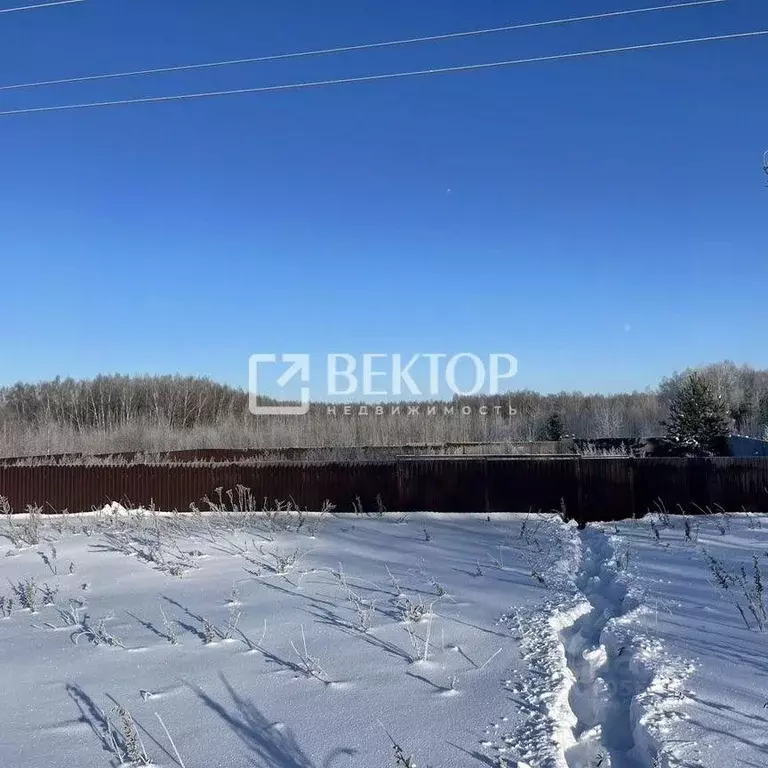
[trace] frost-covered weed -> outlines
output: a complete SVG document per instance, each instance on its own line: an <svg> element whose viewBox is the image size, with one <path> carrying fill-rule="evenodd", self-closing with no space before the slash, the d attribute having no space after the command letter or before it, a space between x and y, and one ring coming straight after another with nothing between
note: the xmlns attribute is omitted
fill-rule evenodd
<svg viewBox="0 0 768 768"><path fill-rule="evenodd" d="M118 720L118 728L111 720L107 720L107 740L113 751L120 759L122 764L138 766L145 766L152 765L152 761L148 756L130 711L118 704L113 710Z"/></svg>
<svg viewBox="0 0 768 768"><path fill-rule="evenodd" d="M221 487L214 490L215 500L207 496L202 499L203 510L195 504L189 505L196 523L207 530L212 541L220 537L222 532L232 533L248 529L258 532L260 537L269 541L274 541L277 534L284 532L305 532L311 537L316 537L324 523L324 518L336 507L328 501L324 501L318 518L310 517L309 510L303 509L291 498L284 500L276 499L270 502L265 496L261 502L257 501L251 489L245 486L237 485L234 490L225 490Z"/></svg>
<svg viewBox="0 0 768 768"><path fill-rule="evenodd" d="M302 644L302 651L296 648L295 644L291 640L290 644L299 661L299 666L306 676L314 678L324 683L328 683L327 677L323 669L318 660L311 656L308 652L305 634L303 624L301 628Z"/></svg>
<svg viewBox="0 0 768 768"><path fill-rule="evenodd" d="M667 528L672 528L674 527L671 516L662 499L657 499L654 503L657 517L661 526Z"/></svg>
<svg viewBox="0 0 768 768"><path fill-rule="evenodd" d="M113 647L126 648L120 638L106 630L106 622L109 617L103 617L97 620L94 624L86 613L79 623L76 630L71 636L74 644L77 645L79 640L84 637L92 644L96 646L103 645Z"/></svg>
<svg viewBox="0 0 768 768"><path fill-rule="evenodd" d="M42 587L42 596L43 604L47 606L54 605L56 596L60 590L58 586L51 587L48 583L44 583Z"/></svg>
<svg viewBox="0 0 768 768"><path fill-rule="evenodd" d="M357 629L364 633L368 632L372 625L375 614L375 602L365 600L358 595L352 590L348 588L348 599L357 617Z"/></svg>
<svg viewBox="0 0 768 768"><path fill-rule="evenodd" d="M161 605L160 607L160 611L162 619L165 638L173 645L177 645L179 641L179 632L178 623L168 618Z"/></svg>
<svg viewBox="0 0 768 768"><path fill-rule="evenodd" d="M502 543L497 546L498 557L488 554L489 562L491 565L493 567L500 570L504 570L506 566L505 566L503 554L504 546Z"/></svg>
<svg viewBox="0 0 768 768"><path fill-rule="evenodd" d="M140 561L153 565L159 570L172 576L181 577L189 570L199 568L193 560L191 553L183 552L169 536L164 538L166 532L161 528L158 515L152 514L153 528L150 532L142 529L142 517L135 518L133 527L104 532L105 549L136 557Z"/></svg>
<svg viewBox="0 0 768 768"><path fill-rule="evenodd" d="M16 584L11 584L13 590L20 604L34 614L37 610L39 589L33 577L27 577Z"/></svg>
<svg viewBox="0 0 768 768"><path fill-rule="evenodd" d="M229 640L233 639L235 633L236 633L241 615L241 613L235 604L230 604L229 609L228 620L223 632L219 634L223 640Z"/></svg>
<svg viewBox="0 0 768 768"><path fill-rule="evenodd" d="M731 521L730 517L723 508L716 505L719 511L715 511L709 506L702 507L694 503L693 505L705 517L713 522L719 533L723 536L730 532L731 526Z"/></svg>
<svg viewBox="0 0 768 768"><path fill-rule="evenodd" d="M439 598L446 596L447 592L444 586L440 583L439 583L434 577L430 579L430 582L435 591L436 596Z"/></svg>
<svg viewBox="0 0 768 768"><path fill-rule="evenodd" d="M387 735L391 742L393 751L394 752L395 768L417 768L417 765L414 761L413 755L407 756L402 746L398 744L388 731L385 729Z"/></svg>
<svg viewBox="0 0 768 768"><path fill-rule="evenodd" d="M49 552L41 551L38 552L45 565L46 565L54 576L58 575L57 564L57 551L55 545L50 545Z"/></svg>
<svg viewBox="0 0 768 768"><path fill-rule="evenodd" d="M203 618L203 639L206 644L211 644L215 642L217 637L217 632L214 624L210 620Z"/></svg>
<svg viewBox="0 0 768 768"><path fill-rule="evenodd" d="M747 525L750 530L762 530L762 521L760 517L751 512L747 512Z"/></svg>
<svg viewBox="0 0 768 768"><path fill-rule="evenodd" d="M229 596L226 601L226 605L240 605L240 595L239 590L236 584L233 584L231 588Z"/></svg>
<svg viewBox="0 0 768 768"><path fill-rule="evenodd" d="M18 521L14 520L13 511L7 498L0 495L0 513L5 517L6 523L3 534L19 549L29 546L38 546L41 540L42 520L42 514L43 508L37 505L27 505L26 510L26 516Z"/></svg>
<svg viewBox="0 0 768 768"><path fill-rule="evenodd" d="M14 604L14 600L5 596L0 596L0 618L9 618L12 614Z"/></svg>
<svg viewBox="0 0 768 768"><path fill-rule="evenodd" d="M400 611L401 617L404 622L418 623L431 613L434 603L427 603L422 599L413 599L406 595L402 595L398 601L398 607Z"/></svg>
<svg viewBox="0 0 768 768"><path fill-rule="evenodd" d="M699 530L699 526L698 522L694 524L689 516L684 515L683 519L684 523L684 536L686 541L691 542L695 542L698 540Z"/></svg>
<svg viewBox="0 0 768 768"><path fill-rule="evenodd" d="M43 507L31 504L26 506L27 517L22 526L23 536L27 543L33 546L39 545L40 541L40 535L42 527L42 517Z"/></svg>
<svg viewBox="0 0 768 768"><path fill-rule="evenodd" d="M310 538L316 538L326 524L328 518L335 507L330 501L326 500L322 506L319 515L313 517L311 522L307 525L307 533Z"/></svg>
<svg viewBox="0 0 768 768"><path fill-rule="evenodd" d="M259 547L259 553L262 558L261 563L256 564L264 567L273 574L282 576L286 575L305 557L307 553L303 553L297 548L289 552L284 552L279 549L273 552L266 551L263 547Z"/></svg>
<svg viewBox="0 0 768 768"><path fill-rule="evenodd" d="M738 611L747 628L751 630L753 626L749 619L750 615L758 631L764 631L768 622L768 610L766 606L765 586L758 557L753 555L751 567L743 563L739 565L735 572L730 572L723 563L710 554L705 552L707 563L715 585L726 593Z"/></svg>
<svg viewBox="0 0 768 768"><path fill-rule="evenodd" d="M160 723L170 743L180 767L182 768L186 768L184 761L182 759L174 741L168 729L159 714L155 712L156 717Z"/></svg>
<svg viewBox="0 0 768 768"><path fill-rule="evenodd" d="M388 566L385 566L390 582L392 588L396 595L402 595L403 590L402 589L400 583L397 578L393 575Z"/></svg>
<svg viewBox="0 0 768 768"><path fill-rule="evenodd" d="M80 615L80 611L84 605L83 601L71 599L70 598L68 608L58 608L59 615L63 622L65 627L68 626L76 627L82 625L82 619Z"/></svg>

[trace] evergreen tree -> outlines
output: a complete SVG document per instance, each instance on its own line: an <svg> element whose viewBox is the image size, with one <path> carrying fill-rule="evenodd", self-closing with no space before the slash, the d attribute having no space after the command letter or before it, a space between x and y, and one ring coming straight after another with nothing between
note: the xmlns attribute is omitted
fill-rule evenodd
<svg viewBox="0 0 768 768"><path fill-rule="evenodd" d="M763 430L764 434L768 435L768 393L764 393L759 397L758 412L758 421ZM767 437L763 439L768 439Z"/></svg>
<svg viewBox="0 0 768 768"><path fill-rule="evenodd" d="M547 421L545 432L545 439L551 441L561 441L564 435L564 427L560 415L556 412L551 414Z"/></svg>
<svg viewBox="0 0 768 768"><path fill-rule="evenodd" d="M670 452L678 455L701 456L728 455L728 412L726 404L712 389L704 378L696 372L690 374L680 385L670 403L670 414L668 419L661 424L666 430L666 445Z"/></svg>

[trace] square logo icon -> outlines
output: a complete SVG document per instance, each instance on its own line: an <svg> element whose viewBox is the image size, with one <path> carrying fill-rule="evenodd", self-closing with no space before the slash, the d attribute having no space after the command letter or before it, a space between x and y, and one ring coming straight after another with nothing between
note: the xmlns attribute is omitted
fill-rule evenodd
<svg viewBox="0 0 768 768"><path fill-rule="evenodd" d="M277 386L282 388L298 377L301 384L308 385L310 380L310 356L306 354L283 354L279 356L273 353L252 354L249 360L249 410L254 415L305 415L309 412L310 404L310 386L302 386L300 392L300 405L266 405L260 404L261 399L266 396L262 392L260 368L267 364L287 363L288 367L276 380Z"/></svg>

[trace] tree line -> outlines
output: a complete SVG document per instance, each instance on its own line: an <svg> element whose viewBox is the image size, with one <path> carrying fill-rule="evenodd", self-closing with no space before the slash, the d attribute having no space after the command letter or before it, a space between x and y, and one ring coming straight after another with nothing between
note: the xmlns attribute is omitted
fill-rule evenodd
<svg viewBox="0 0 768 768"><path fill-rule="evenodd" d="M768 436L768 372L726 361L666 376L655 389L608 395L568 392L545 394L524 390L493 397L454 398L454 410L439 408L429 416L422 404L417 414L408 416L406 402L400 413L376 415L369 403L365 416L353 408L348 416L330 412L326 404L313 402L308 417L252 416L246 391L202 377L102 375L90 380L60 379L31 384L19 383L0 389L0 453L4 456L67 452L156 451L202 447L242 448L313 446L398 445L423 442L528 441L572 436L581 438L658 436L670 432L669 420L684 394L689 393L687 408L716 407L716 420L728 432L758 437ZM694 396L689 392L692 375L699 384Z"/></svg>

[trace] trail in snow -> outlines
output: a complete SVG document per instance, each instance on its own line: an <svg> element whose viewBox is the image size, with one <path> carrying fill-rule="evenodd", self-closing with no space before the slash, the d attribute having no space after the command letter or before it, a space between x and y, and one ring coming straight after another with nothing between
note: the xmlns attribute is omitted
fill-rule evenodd
<svg viewBox="0 0 768 768"><path fill-rule="evenodd" d="M645 768L633 753L635 744L631 706L633 698L647 686L649 681L639 679L632 667L630 650L618 644L605 644L604 631L611 620L620 618L633 607L627 597L627 588L619 579L614 550L609 536L599 529L590 529L580 533L582 545L581 565L575 580L577 588L589 602L590 610L561 632L567 665L574 679L569 695L569 704L576 722L573 732L576 743L566 749L565 756L568 768Z"/></svg>
<svg viewBox="0 0 768 768"><path fill-rule="evenodd" d="M574 525L561 525L553 531L558 559L543 571L548 595L531 610L511 607L498 621L518 640L525 671L512 670L504 684L517 708L517 717L489 748L514 759L516 768L671 768L765 764L764 711L762 636L746 628L732 600L717 600L705 560L686 532L689 520L674 517L652 526L632 520L609 528L597 524L580 533ZM754 554L768 550L768 525L763 529L763 518L731 516L732 534L702 519L696 536L734 571L752 567ZM666 541L659 544L659 526Z"/></svg>

